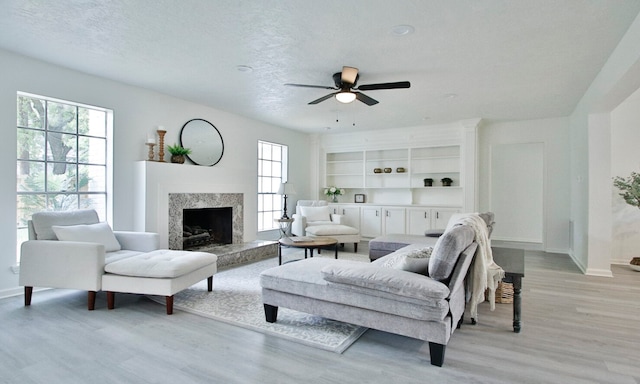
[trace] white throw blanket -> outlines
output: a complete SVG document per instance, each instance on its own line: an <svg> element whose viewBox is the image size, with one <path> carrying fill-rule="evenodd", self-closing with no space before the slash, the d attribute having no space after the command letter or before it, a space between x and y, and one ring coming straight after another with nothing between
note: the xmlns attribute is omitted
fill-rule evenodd
<svg viewBox="0 0 640 384"><path fill-rule="evenodd" d="M471 318L477 320L477 306L485 300L485 291L488 290L489 294L489 299L492 312L495 308L495 293L498 283L504 278L504 270L493 261L490 239L488 237L488 230L485 221L477 214L469 214L457 220L456 224L462 224L470 226L475 231L475 236L474 240L478 243L477 253L471 266L471 285L470 314Z"/></svg>

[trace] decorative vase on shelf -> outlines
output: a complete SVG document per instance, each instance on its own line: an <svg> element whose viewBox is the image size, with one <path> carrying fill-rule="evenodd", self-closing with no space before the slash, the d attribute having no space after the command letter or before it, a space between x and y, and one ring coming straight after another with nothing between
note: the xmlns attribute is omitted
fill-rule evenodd
<svg viewBox="0 0 640 384"><path fill-rule="evenodd" d="M333 195L332 198L332 202L334 203L338 203L337 195Z"/></svg>

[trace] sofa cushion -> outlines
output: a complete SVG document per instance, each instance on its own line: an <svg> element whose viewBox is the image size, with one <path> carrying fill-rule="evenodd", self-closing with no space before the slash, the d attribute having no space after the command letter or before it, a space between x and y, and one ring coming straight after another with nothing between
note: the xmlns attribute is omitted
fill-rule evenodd
<svg viewBox="0 0 640 384"><path fill-rule="evenodd" d="M337 224L333 224L315 225L316 224L306 227L306 233L315 236L321 236L344 235L356 235L360 232L356 228L344 225Z"/></svg>
<svg viewBox="0 0 640 384"><path fill-rule="evenodd" d="M352 285L373 290L376 290L396 295L419 300L437 300L446 298L449 294L449 288L445 285L433 279L415 273L411 273L390 268L383 268L368 264L360 266L356 265L344 265L335 263L324 267L321 271L325 280L336 283Z"/></svg>
<svg viewBox="0 0 640 384"><path fill-rule="evenodd" d="M116 261L105 265L105 272L120 275L140 277L163 278L173 278L181 276L206 266L217 262L217 256L211 253L170 250L156 250Z"/></svg>
<svg viewBox="0 0 640 384"><path fill-rule="evenodd" d="M120 251L121 247L108 223L104 222L94 224L61 226L55 225L51 227L57 238L62 241L71 241L96 243L104 245L106 252Z"/></svg>
<svg viewBox="0 0 640 384"><path fill-rule="evenodd" d="M473 241L475 236L475 232L470 226L464 225L455 225L441 236L436 243L429 261L429 276L434 279L445 283L449 278L454 268L459 256Z"/></svg>
<svg viewBox="0 0 640 384"><path fill-rule="evenodd" d="M55 211L37 212L32 215L32 222L34 230L36 234L36 240L58 240L52 228L53 225L66 226L84 224L94 224L99 222L98 213L94 210L75 210L71 211Z"/></svg>
<svg viewBox="0 0 640 384"><path fill-rule="evenodd" d="M299 206L300 212L301 215L306 217L307 222L321 221L330 222L331 220L330 215L330 211L328 206L314 206L316 207L308 206Z"/></svg>

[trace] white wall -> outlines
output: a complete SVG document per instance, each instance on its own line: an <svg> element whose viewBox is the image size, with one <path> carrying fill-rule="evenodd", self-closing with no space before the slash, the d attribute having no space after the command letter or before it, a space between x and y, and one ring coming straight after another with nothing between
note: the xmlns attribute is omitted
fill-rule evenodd
<svg viewBox="0 0 640 384"><path fill-rule="evenodd" d="M537 120L504 122L484 122L479 129L479 168L477 181L479 188L479 211L485 211L502 207L491 207L491 190L490 181L492 176L491 159L491 152L493 147L509 144L517 144L538 143L543 145L543 208L544 206L542 229L543 243L539 244L539 248L549 252L568 253L570 245L569 217L570 213L569 207L571 199L568 192L570 188L569 147L569 123L567 118L554 118ZM527 217L522 217L522 225L539 225L534 222L530 223ZM501 225L500 217L496 217L496 232Z"/></svg>
<svg viewBox="0 0 640 384"><path fill-rule="evenodd" d="M611 118L609 114L640 87L640 50L638 46L640 39L640 16L639 14L577 105L570 117L571 151L571 217L573 224L573 245L572 256L578 266L587 274L605 276L611 276L610 264L612 260L611 247L612 226L611 197L612 193L611 172L612 151L618 151L610 146L611 134Z"/></svg>
<svg viewBox="0 0 640 384"><path fill-rule="evenodd" d="M611 112L611 177L618 176L627 177L633 172L640 173L640 90L637 91ZM619 190L614 187L612 191L612 233L611 262L627 264L631 258L636 257L640 254L640 209L627 204L619 195Z"/></svg>
<svg viewBox="0 0 640 384"><path fill-rule="evenodd" d="M204 169L193 165L184 165L183 172L195 171L217 183L233 185L240 189L235 192L245 193L245 240L256 239L257 139L263 139L289 145L290 180L307 180L310 161L309 150L309 135L269 125L212 108L131 86L88 75L31 59L0 50L0 60L3 72L2 86L0 90L0 124L3 128L0 155L0 172L3 182L0 188L0 198L3 214L0 218L0 248L4 250L0 256L0 296L19 292L17 275L9 269L15 262L16 246L15 191L16 169L16 92L20 91L108 108L114 110L114 157L113 228L121 230L134 229L135 200L134 195L135 162L146 159L147 149L144 144L148 131L159 125L163 125L167 131L165 142L171 144L178 141L179 131L184 123L193 118L203 118L215 125L222 135L225 145L225 152L221 162L215 166ZM299 195L308 196L307 182L296 185Z"/></svg>

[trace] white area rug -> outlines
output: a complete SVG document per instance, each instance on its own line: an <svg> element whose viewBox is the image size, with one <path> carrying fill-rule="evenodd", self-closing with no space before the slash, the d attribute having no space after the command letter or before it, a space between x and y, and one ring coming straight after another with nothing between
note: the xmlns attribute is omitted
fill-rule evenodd
<svg viewBox="0 0 640 384"><path fill-rule="evenodd" d="M214 275L213 292L208 292L206 279L174 296L174 310L181 310L283 338L336 353L342 353L365 332L367 328L328 319L284 308L279 308L277 323L267 323L265 319L258 274L264 270L278 265L278 259L268 259L221 271ZM161 304L166 303L163 296L148 296L153 300ZM352 254L344 258L363 260L360 256ZM284 260L291 260L290 255ZM323 253L323 257L329 257Z"/></svg>

